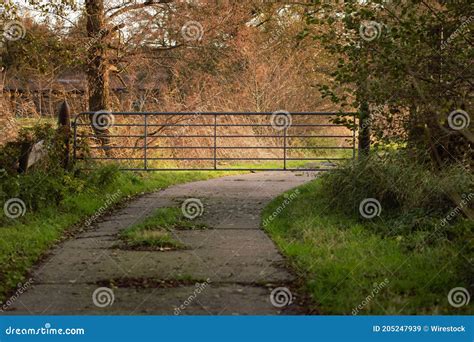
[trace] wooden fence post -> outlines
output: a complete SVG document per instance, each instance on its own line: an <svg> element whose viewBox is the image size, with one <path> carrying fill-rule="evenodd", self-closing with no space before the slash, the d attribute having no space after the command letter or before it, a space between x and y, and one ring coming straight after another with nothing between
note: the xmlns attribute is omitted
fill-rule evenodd
<svg viewBox="0 0 474 342"><path fill-rule="evenodd" d="M60 108L59 112L58 121L59 125L58 129L61 134L61 136L64 140L64 144L65 148L62 162L62 166L65 170L69 167L70 163L70 135L71 131L70 116L70 108L66 100L64 100Z"/></svg>
<svg viewBox="0 0 474 342"><path fill-rule="evenodd" d="M24 141L21 146L21 147L18 168L17 172L21 174L26 172L28 168L28 162L31 146L29 142Z"/></svg>
<svg viewBox="0 0 474 342"><path fill-rule="evenodd" d="M365 157L369 155L371 142L370 143L371 129L371 123L370 112L368 103L365 100L361 105L359 109L360 116L359 119L359 159Z"/></svg>

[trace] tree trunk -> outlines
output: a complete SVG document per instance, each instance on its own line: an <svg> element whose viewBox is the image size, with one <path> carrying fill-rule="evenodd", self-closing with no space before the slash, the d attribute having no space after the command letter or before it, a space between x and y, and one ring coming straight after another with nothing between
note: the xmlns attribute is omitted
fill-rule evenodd
<svg viewBox="0 0 474 342"><path fill-rule="evenodd" d="M103 0L86 0L87 26L87 30L88 36L91 42L88 52L88 62L87 69L89 100L89 111L107 110L109 105L109 68L106 54L107 50L105 42L106 38L105 17Z"/></svg>
<svg viewBox="0 0 474 342"><path fill-rule="evenodd" d="M88 57L87 66L88 94L89 111L94 112L109 110L109 65L107 57L107 46L106 42L107 38L105 22L104 4L102 0L86 0L85 5L87 17L87 33L90 40L87 53ZM99 139L106 155L110 156L110 150L108 147L110 142L108 137L109 133L108 129L101 129L97 127L97 120L94 120L94 116L90 114L90 119L92 127Z"/></svg>

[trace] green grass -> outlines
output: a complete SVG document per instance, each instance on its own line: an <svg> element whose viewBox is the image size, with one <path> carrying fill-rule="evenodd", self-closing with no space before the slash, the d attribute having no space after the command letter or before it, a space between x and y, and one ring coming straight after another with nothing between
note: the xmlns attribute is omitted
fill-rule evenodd
<svg viewBox="0 0 474 342"><path fill-rule="evenodd" d="M122 238L124 244L119 248L142 250L158 250L181 249L185 247L182 243L173 238L169 232L158 227L155 229L140 229L128 231L127 233L121 235L121 240Z"/></svg>
<svg viewBox="0 0 474 342"><path fill-rule="evenodd" d="M171 236L170 231L178 229L206 229L205 225L197 223L184 217L180 208L160 208L155 211L153 215L130 227L121 232L120 237L122 240L125 248L138 249L148 248L149 249L157 249L168 248L175 249L184 248L185 246Z"/></svg>
<svg viewBox="0 0 474 342"><path fill-rule="evenodd" d="M332 162L335 164L341 163L333 158L352 158L352 151L348 152L342 151L344 152L334 153L329 156L325 154L313 154L300 157L303 158L328 158L324 160L317 160L313 161L309 160L288 160L286 163L287 169L310 168L317 168L319 167L324 168L325 166L320 164L323 162ZM218 168L224 169L242 169L251 167L257 170L262 169L283 169L284 165L284 161L268 161L266 162L262 162L250 164L240 163L228 163L226 164L222 162L219 164Z"/></svg>
<svg viewBox="0 0 474 342"><path fill-rule="evenodd" d="M355 215L344 214L332 207L320 180L316 180L299 188L299 195L287 204L273 220L267 220L288 197L281 196L271 202L264 212L263 219L267 221L264 227L294 267L303 280L305 290L309 293L314 301L316 309L323 314L464 314L473 312L472 305L455 308L449 305L447 298L448 292L455 287L469 288L469 282L464 277L467 261L460 256L458 246L448 241L442 241L436 244L425 245L420 248L408 248L407 240L416 241L417 236L404 235L385 236L368 227L369 222ZM376 217L369 224L379 226L378 231L390 232L393 222Z"/></svg>
<svg viewBox="0 0 474 342"><path fill-rule="evenodd" d="M66 175L62 181L61 185L64 189L63 197L59 203L54 203L47 197L43 200L38 200L43 204L38 208L30 208L29 202L21 196L27 203L27 210L25 216L15 219L9 219L4 216L0 216L1 229L0 248L0 300L4 300L9 292L24 280L30 268L37 262L46 251L61 239L70 227L81 222L92 216L112 198L111 204L119 202L129 196L152 191L180 183L208 179L230 174L222 172L177 172L143 173L120 172L113 176L108 176L103 179L94 172L82 179ZM36 178L32 173L31 188L22 183L20 187L25 193L27 188L37 196L47 196L48 188L42 187L52 179L45 178ZM65 183L70 182L71 191L66 191ZM2 210L0 215L4 214Z"/></svg>
<svg viewBox="0 0 474 342"><path fill-rule="evenodd" d="M36 125L47 123L54 125L57 123L58 119L55 117L37 117L33 118L16 118L15 120L18 126L28 128L33 127Z"/></svg>

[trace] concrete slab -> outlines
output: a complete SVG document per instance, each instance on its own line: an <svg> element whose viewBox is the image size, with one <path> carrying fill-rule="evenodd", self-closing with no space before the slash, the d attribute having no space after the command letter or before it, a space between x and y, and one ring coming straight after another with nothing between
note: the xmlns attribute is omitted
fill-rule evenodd
<svg viewBox="0 0 474 342"><path fill-rule="evenodd" d="M103 297L102 305L110 302L110 306L98 307L94 304L93 297L94 291L99 288L94 285L38 285L34 287L17 301L15 310L8 311L9 315L31 314L36 315L175 315L254 315L300 314L294 297L295 307L291 304L282 308L278 308L272 305L270 301L271 287L242 285L236 284L215 284L211 283L197 293L198 286L182 286L171 289L167 288L113 288L110 297ZM50 298L46 308L40 296L33 295L36 293L55 293Z"/></svg>

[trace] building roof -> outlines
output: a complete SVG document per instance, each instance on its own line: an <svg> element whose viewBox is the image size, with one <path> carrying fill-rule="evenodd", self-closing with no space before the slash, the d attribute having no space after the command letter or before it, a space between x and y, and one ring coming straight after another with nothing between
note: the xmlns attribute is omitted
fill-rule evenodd
<svg viewBox="0 0 474 342"><path fill-rule="evenodd" d="M47 92L51 91L56 92L75 93L84 93L87 88L87 78L85 72L65 72L60 74L54 79L44 77L44 78L36 76L26 78L24 75L16 75L5 78L4 91L9 92ZM121 73L111 73L110 78L110 87L112 91L119 92L127 92L131 89L140 90L157 90L165 83L169 76L164 70L154 73L140 73L136 75Z"/></svg>

